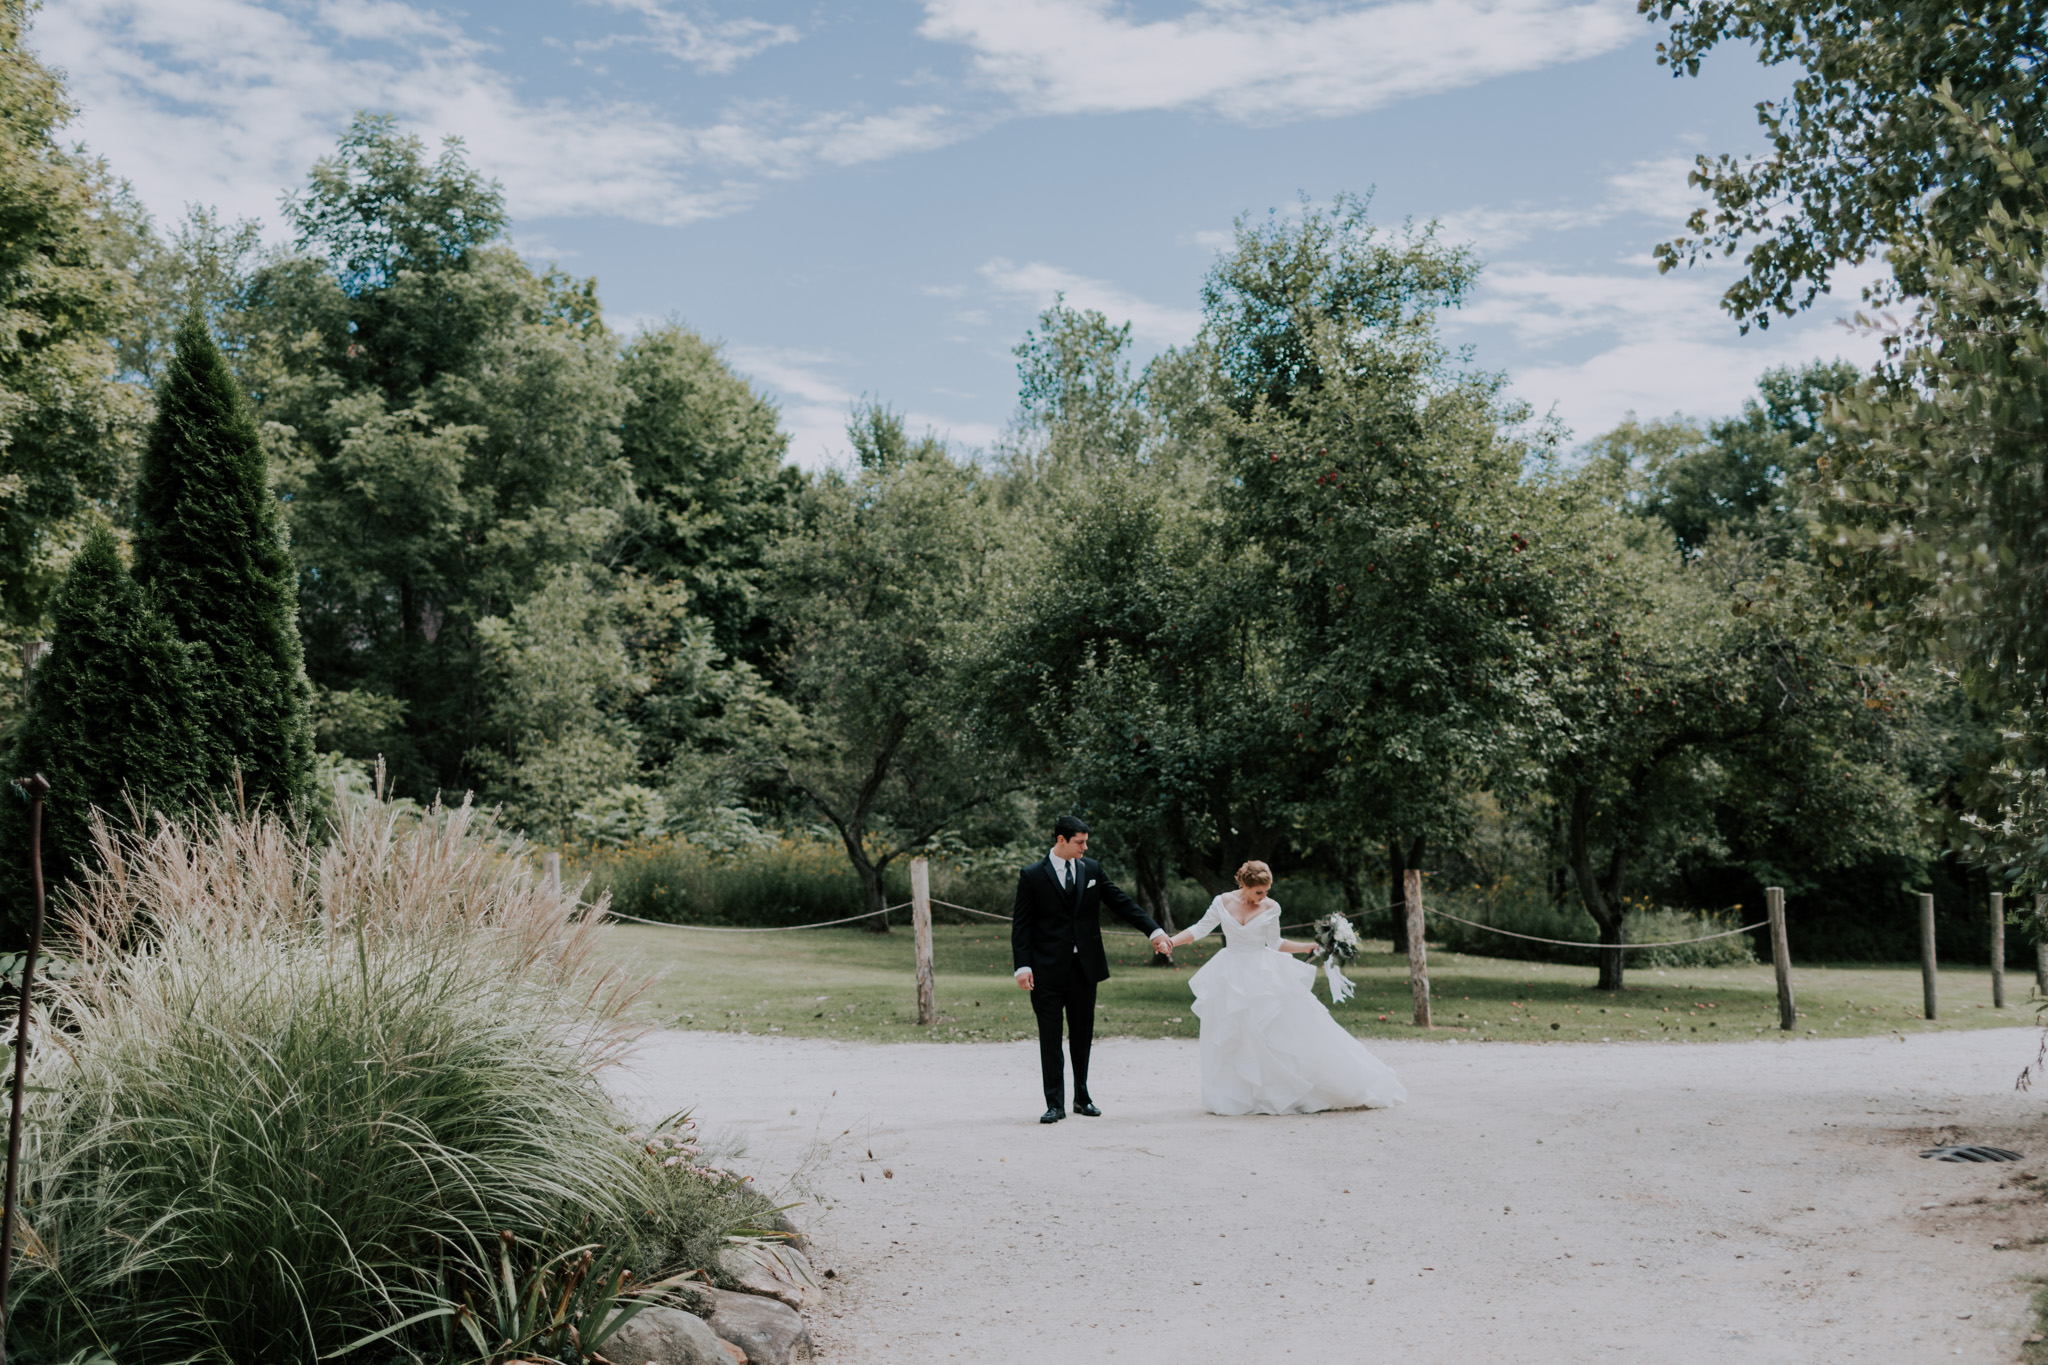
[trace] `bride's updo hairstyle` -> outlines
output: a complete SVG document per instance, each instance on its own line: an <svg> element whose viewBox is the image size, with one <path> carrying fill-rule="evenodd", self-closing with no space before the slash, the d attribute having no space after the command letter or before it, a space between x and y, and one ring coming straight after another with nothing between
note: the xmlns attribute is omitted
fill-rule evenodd
<svg viewBox="0 0 2048 1365"><path fill-rule="evenodd" d="M1268 865L1262 861L1251 860L1242 864L1235 874L1235 879L1240 888L1261 887L1270 887L1273 883L1273 875Z"/></svg>

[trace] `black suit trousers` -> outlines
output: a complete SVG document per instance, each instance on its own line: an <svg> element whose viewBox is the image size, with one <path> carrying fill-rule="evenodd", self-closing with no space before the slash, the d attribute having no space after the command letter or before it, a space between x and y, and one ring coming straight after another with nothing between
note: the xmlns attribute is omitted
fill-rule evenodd
<svg viewBox="0 0 2048 1365"><path fill-rule="evenodd" d="M1098 985L1076 963L1060 985L1051 985L1040 979L1030 993L1038 1027L1044 1092L1049 1107L1065 1108L1064 1070L1061 1044L1063 1021L1074 1074L1074 1093L1077 1102L1088 1095L1088 1070Z"/></svg>

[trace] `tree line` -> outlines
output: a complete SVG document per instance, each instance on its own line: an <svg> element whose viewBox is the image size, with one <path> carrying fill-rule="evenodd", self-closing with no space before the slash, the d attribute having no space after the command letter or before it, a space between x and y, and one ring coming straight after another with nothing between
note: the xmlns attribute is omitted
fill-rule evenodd
<svg viewBox="0 0 2048 1365"><path fill-rule="evenodd" d="M1645 899L1716 908L1780 883L1841 942L1879 952L1901 888L1969 864L2001 885L2030 886L2042 858L2039 694L2043 336L2032 66L1977 51L1930 87L1918 30L1847 6L1659 8L1681 72L1723 40L1768 37L1764 56L1849 72L1776 110L1775 170L1704 160L1695 175L1722 207L1664 255L1758 239L1729 308L1756 324L1876 239L1844 235L1822 202L1967 185L1941 209L1877 218L1907 316L1874 374L1832 361L1768 373L1739 415L1633 420L1579 445L1445 345L1438 321L1474 289L1480 262L1431 226L1384 229L1356 197L1240 224L1203 284L1200 335L1138 365L1127 325L1058 302L1019 344L1017 417L993 449L961 452L878 402L849 414L850 461L811 475L790 466L774 406L679 321L621 337L605 324L596 282L532 266L509 245L504 197L451 140L434 153L388 118L362 114L283 205L283 244L201 209L162 229L105 166L61 145L63 89L25 47L25 8L0 10L0 279L15 344L0 353L0 634L56 646L8 720L16 760L72 773L50 808L59 857L82 864L84 804L265 799L308 810L379 762L400 796L473 791L540 838L566 842L679 833L712 850L809 822L840 839L875 912L889 865L942 839L994 845L1033 838L1054 808L1086 812L1157 916L1174 878L1221 890L1246 857L1331 881L1362 911L1395 899L1405 869L1464 870L1481 822L1524 846L1549 898L1581 904L1610 946ZM1849 158L1813 128L1846 123L1891 161ZM1759 186L1789 195L1810 217L1742 217ZM1901 124L1865 113L1880 94L1917 112ZM1620 987L1624 954L1606 952L1600 983Z"/></svg>

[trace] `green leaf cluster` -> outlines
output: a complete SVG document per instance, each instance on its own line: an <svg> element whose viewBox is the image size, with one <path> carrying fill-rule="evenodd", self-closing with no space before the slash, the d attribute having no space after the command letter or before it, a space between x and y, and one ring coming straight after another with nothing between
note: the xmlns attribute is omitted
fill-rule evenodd
<svg viewBox="0 0 2048 1365"><path fill-rule="evenodd" d="M134 286L121 267L124 237L119 190L102 165L60 145L59 134L73 113L58 78L26 48L26 31L35 6L20 0L5 0L0 5L0 638L15 642L35 636L68 560L126 487L146 410L137 393L119 381L108 338L126 326L137 304ZM19 678L11 658L0 673Z"/></svg>
<svg viewBox="0 0 2048 1365"><path fill-rule="evenodd" d="M1880 303L1921 296L1931 283L1921 257L1891 253L1897 243L1927 239L1966 257L1977 253L1977 232L2004 191L1983 174L1968 137L1959 137L1942 102L1944 91L2014 133L2024 147L2048 136L2048 99L2038 75L2048 51L2048 18L2035 0L1955 4L1856 0L1638 0L1638 11L1669 29L1658 58L1678 75L1695 75L1709 52L1728 44L1795 72L1788 95L1756 106L1770 149L1758 158L1700 155L1690 180L1713 200L1690 217L1687 234L1657 249L1661 269L1743 251L1744 274L1724 294L1723 305L1746 328L1794 314L1819 297L1841 266L1885 256L1894 276L1871 295Z"/></svg>

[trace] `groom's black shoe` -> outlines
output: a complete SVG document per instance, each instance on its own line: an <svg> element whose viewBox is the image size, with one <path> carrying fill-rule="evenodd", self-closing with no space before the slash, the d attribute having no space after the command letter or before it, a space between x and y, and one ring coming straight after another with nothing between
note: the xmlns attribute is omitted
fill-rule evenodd
<svg viewBox="0 0 2048 1365"><path fill-rule="evenodd" d="M1082 1096L1076 1098L1073 1105L1073 1112L1084 1116L1095 1117L1101 1116L1101 1112L1088 1097Z"/></svg>
<svg viewBox="0 0 2048 1365"><path fill-rule="evenodd" d="M1039 1120L1040 1124L1049 1124L1058 1122L1066 1117L1066 1111L1057 1105L1052 1105L1041 1116Z"/></svg>

